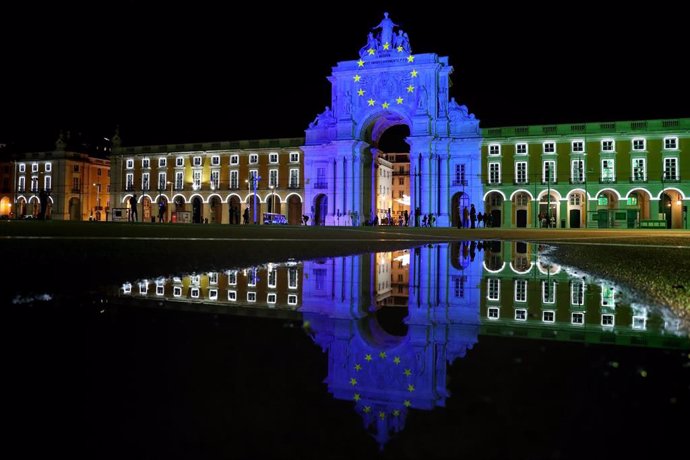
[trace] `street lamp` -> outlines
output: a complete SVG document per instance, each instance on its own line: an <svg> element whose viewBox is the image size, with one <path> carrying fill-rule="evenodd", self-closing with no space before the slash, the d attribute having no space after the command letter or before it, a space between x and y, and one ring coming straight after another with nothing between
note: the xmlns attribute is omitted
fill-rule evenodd
<svg viewBox="0 0 690 460"><path fill-rule="evenodd" d="M251 180L251 185L253 192L253 218L254 224L257 224L257 198L256 191L258 183L261 179L261 177L257 175L252 174L249 179L245 180L245 181L249 186Z"/></svg>
<svg viewBox="0 0 690 460"><path fill-rule="evenodd" d="M170 185L170 196L168 200L168 205L169 217L168 222L172 222L172 210L173 190L173 182L171 181L167 181L166 185Z"/></svg>

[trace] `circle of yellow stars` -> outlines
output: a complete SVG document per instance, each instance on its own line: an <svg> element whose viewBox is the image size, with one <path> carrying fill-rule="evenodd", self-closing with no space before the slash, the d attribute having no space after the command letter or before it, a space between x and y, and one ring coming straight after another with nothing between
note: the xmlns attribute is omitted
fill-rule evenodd
<svg viewBox="0 0 690 460"><path fill-rule="evenodd" d="M402 374L409 379L412 375L412 369L403 367ZM384 351L378 352L378 359L383 360L387 360L389 355ZM353 396L354 403L359 403L362 399L361 394L356 391ZM368 363L370 363L375 359L372 354L369 353L364 355L364 360ZM359 384L358 380L353 376L349 381L350 385L354 388ZM353 367L356 374L364 368L358 361ZM392 361L396 366L400 366L401 362L401 358L398 356L394 356ZM409 393L413 393L416 389L412 383L408 383L406 389ZM394 409L390 415L397 418L401 413L401 409ZM404 399L403 404L406 408L410 408L413 405L409 399ZM363 412L369 414L372 410L371 406L365 405L362 409ZM385 419L387 415L384 411L379 411L378 416L381 420Z"/></svg>
<svg viewBox="0 0 690 460"><path fill-rule="evenodd" d="M376 101L374 98L370 97L366 101L368 107L376 107L379 102L381 107L385 110L390 108L393 103L392 101ZM363 84L362 75L356 73L353 77L354 84ZM395 105L402 105L405 101L404 96L400 95L394 99ZM414 93L415 87L414 83L405 87L407 94ZM358 97L364 97L366 93L365 89L358 87L356 92ZM410 77L414 79L418 77L419 72L414 68L409 73ZM365 68L365 61L360 58L357 62L358 68ZM406 57L408 63L413 64L415 60L415 55L410 55ZM374 48L369 48L366 53L370 56L374 56L376 52ZM383 48L385 50L389 50L392 46L388 43L384 43ZM404 51L401 45L396 48L398 53L402 53Z"/></svg>

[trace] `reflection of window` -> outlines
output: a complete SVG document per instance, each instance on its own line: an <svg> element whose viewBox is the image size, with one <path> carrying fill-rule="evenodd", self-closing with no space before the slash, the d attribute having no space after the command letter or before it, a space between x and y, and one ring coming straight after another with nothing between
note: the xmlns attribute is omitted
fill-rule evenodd
<svg viewBox="0 0 690 460"><path fill-rule="evenodd" d="M615 291L613 287L608 285L604 285L601 289L601 306L606 306L610 307L615 306Z"/></svg>
<svg viewBox="0 0 690 460"><path fill-rule="evenodd" d="M555 303L555 299L556 283L555 281L542 281L542 303Z"/></svg>
<svg viewBox="0 0 690 460"><path fill-rule="evenodd" d="M237 283L237 271L231 271L227 273L228 279L228 284L231 285L236 285Z"/></svg>
<svg viewBox="0 0 690 460"><path fill-rule="evenodd" d="M487 310L487 317L494 320L499 319L500 315L500 311L498 307L489 307Z"/></svg>
<svg viewBox="0 0 690 460"><path fill-rule="evenodd" d="M611 327L615 326L615 318L613 314L602 314L601 319L601 325Z"/></svg>
<svg viewBox="0 0 690 460"><path fill-rule="evenodd" d="M454 292L455 298L464 298L465 290L465 285L467 278L466 274L461 276L453 276Z"/></svg>
<svg viewBox="0 0 690 460"><path fill-rule="evenodd" d="M291 289L295 289L298 287L297 276L297 269L295 268L289 268L288 271L288 287Z"/></svg>
<svg viewBox="0 0 690 460"><path fill-rule="evenodd" d="M247 301L250 302L256 302L256 292L247 292Z"/></svg>
<svg viewBox="0 0 690 460"><path fill-rule="evenodd" d="M555 322L555 315L554 311L548 310L542 312L542 318L543 322L551 323Z"/></svg>
<svg viewBox="0 0 690 460"><path fill-rule="evenodd" d="M322 290L325 288L326 274L327 273L326 269L314 269L313 272L315 287L316 290Z"/></svg>
<svg viewBox="0 0 690 460"><path fill-rule="evenodd" d="M257 269L255 268L251 268L253 269L249 269L247 277L247 286L252 286L250 287L256 286L257 282Z"/></svg>
<svg viewBox="0 0 690 460"><path fill-rule="evenodd" d="M275 304L277 300L277 295L274 293L269 293L267 296L267 303L270 304Z"/></svg>
<svg viewBox="0 0 690 460"><path fill-rule="evenodd" d="M584 313L580 312L573 312L571 316L571 324L578 325L583 325L584 323Z"/></svg>
<svg viewBox="0 0 690 460"><path fill-rule="evenodd" d="M527 302L527 280L521 279L515 280L514 289L514 300L517 302Z"/></svg>
<svg viewBox="0 0 690 460"><path fill-rule="evenodd" d="M209 289L209 300L217 300L218 298L218 290L215 288L211 289Z"/></svg>
<svg viewBox="0 0 690 460"><path fill-rule="evenodd" d="M197 287L191 287L190 290L190 296L193 298L199 298L200 294L200 289Z"/></svg>
<svg viewBox="0 0 690 460"><path fill-rule="evenodd" d="M182 294L182 287L180 286L174 286L173 289L173 296L176 297L180 297Z"/></svg>
<svg viewBox="0 0 690 460"><path fill-rule="evenodd" d="M156 282L156 295L159 296L163 296L165 287L163 283L164 282Z"/></svg>
<svg viewBox="0 0 690 460"><path fill-rule="evenodd" d="M228 290L228 301L236 301L237 299L237 292L234 290Z"/></svg>
<svg viewBox="0 0 690 460"><path fill-rule="evenodd" d="M584 282L578 280L571 283L571 305L579 306L584 305Z"/></svg>
<svg viewBox="0 0 690 460"><path fill-rule="evenodd" d="M500 280L495 278L488 278L487 281L487 298L490 300L494 300L498 301L500 297Z"/></svg>
<svg viewBox="0 0 690 460"><path fill-rule="evenodd" d="M632 321L632 328L638 330L642 330L646 329L646 317L642 316L633 316Z"/></svg>
<svg viewBox="0 0 690 460"><path fill-rule="evenodd" d="M139 293L143 295L147 294L148 290L148 282L144 281L143 281L139 283Z"/></svg>
<svg viewBox="0 0 690 460"><path fill-rule="evenodd" d="M525 309L516 309L515 312L515 320L520 321L526 321L527 317L527 310Z"/></svg>
<svg viewBox="0 0 690 460"><path fill-rule="evenodd" d="M209 284L213 285L217 285L218 283L218 273L216 272L211 272L209 273L208 274L208 278Z"/></svg>
<svg viewBox="0 0 690 460"><path fill-rule="evenodd" d="M268 287L275 288L277 284L277 271L278 270L272 269L268 271Z"/></svg>
<svg viewBox="0 0 690 460"><path fill-rule="evenodd" d="M297 305L297 295L293 295L288 295L288 305Z"/></svg>

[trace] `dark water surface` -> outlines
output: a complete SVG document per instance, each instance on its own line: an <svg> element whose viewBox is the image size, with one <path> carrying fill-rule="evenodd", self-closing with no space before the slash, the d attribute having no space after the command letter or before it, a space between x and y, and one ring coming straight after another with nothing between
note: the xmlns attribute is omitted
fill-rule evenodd
<svg viewBox="0 0 690 460"><path fill-rule="evenodd" d="M32 300L25 294L5 307L4 327L7 440L18 458L50 457L163 459L176 458L486 458L505 459L602 458L662 458L677 450L687 432L690 403L690 346L687 335L671 313L661 307L642 305L612 284L550 264L534 245L466 242L393 252L253 267L247 269L154 276L146 280L124 280L109 291L88 294L73 285L49 294L50 300Z"/></svg>

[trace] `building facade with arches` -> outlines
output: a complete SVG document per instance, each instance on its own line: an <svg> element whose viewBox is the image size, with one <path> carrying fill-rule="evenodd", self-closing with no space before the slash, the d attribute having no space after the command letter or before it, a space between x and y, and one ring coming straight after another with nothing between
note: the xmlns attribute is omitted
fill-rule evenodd
<svg viewBox="0 0 690 460"><path fill-rule="evenodd" d="M690 203L690 162L682 155L690 149L690 118L632 121L528 126L484 129L482 148L484 208L492 217L493 227L619 228L688 228L687 208Z"/></svg>

